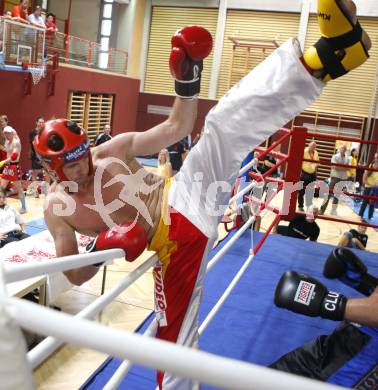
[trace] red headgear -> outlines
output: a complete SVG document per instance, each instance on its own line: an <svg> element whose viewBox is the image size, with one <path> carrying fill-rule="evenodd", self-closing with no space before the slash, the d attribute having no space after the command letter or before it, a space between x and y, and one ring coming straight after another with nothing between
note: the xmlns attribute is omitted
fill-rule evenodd
<svg viewBox="0 0 378 390"><path fill-rule="evenodd" d="M84 130L75 123L65 119L49 120L45 123L44 127L40 133L35 136L33 143L34 149L39 158L48 165L53 174L55 172L55 180L68 181L68 179L63 172L63 166L68 163L79 160L87 155L89 158L89 175L93 174L93 166L91 154L89 147L90 145L88 138Z"/></svg>

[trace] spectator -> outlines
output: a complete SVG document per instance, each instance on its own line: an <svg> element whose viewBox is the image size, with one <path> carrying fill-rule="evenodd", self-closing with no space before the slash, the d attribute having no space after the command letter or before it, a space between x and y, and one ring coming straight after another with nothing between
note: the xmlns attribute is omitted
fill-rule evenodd
<svg viewBox="0 0 378 390"><path fill-rule="evenodd" d="M349 165L353 167L357 166L358 162L358 151L356 148L352 148L350 153L349 160ZM356 182L356 169L354 168L352 168L347 171L348 179L348 181L355 182Z"/></svg>
<svg viewBox="0 0 378 390"><path fill-rule="evenodd" d="M201 131L198 133L197 134L193 140L191 144L190 148L193 148L198 142L203 135L204 133L204 127L202 127Z"/></svg>
<svg viewBox="0 0 378 390"><path fill-rule="evenodd" d="M12 206L6 204L6 195L4 189L0 188L0 248L9 243L13 241L19 241L30 236L24 232L26 227L26 226L22 217Z"/></svg>
<svg viewBox="0 0 378 390"><path fill-rule="evenodd" d="M7 155L4 144L5 144L5 140L3 132L3 129L7 126L9 121L7 116L5 115L1 115L0 118L0 162L6 159L7 157ZM2 171L1 167L0 170L1 171Z"/></svg>
<svg viewBox="0 0 378 390"><path fill-rule="evenodd" d="M183 156L185 153L187 149L186 148L186 138L185 138L180 141L168 147L169 156L172 167L173 173L175 173L179 171L183 163Z"/></svg>
<svg viewBox="0 0 378 390"><path fill-rule="evenodd" d="M95 141L95 146L97 146L106 142L113 138L112 137L110 134L111 132L111 128L109 124L106 124L103 129L103 132L98 135Z"/></svg>
<svg viewBox="0 0 378 390"><path fill-rule="evenodd" d="M19 5L16 5L12 7L12 16L13 20L24 23L28 23L28 16L29 0L20 0Z"/></svg>
<svg viewBox="0 0 378 390"><path fill-rule="evenodd" d="M330 197L333 196L331 215L337 215L337 209L338 201L337 197L333 193L335 187L337 183L348 180L347 172L349 168L342 167L338 167L332 166L331 171L329 189L329 193L326 200L322 205L319 214L323 215L328 205ZM349 160L346 154L346 149L347 151L346 145L342 145L339 149L339 153L336 154L332 157L331 162L337 164L349 165Z"/></svg>
<svg viewBox="0 0 378 390"><path fill-rule="evenodd" d="M50 50L54 48L55 44L55 33L59 31L55 23L55 15L52 13L48 13L46 16L45 27L46 25L45 43L46 41L46 51L47 53L50 48Z"/></svg>
<svg viewBox="0 0 378 390"><path fill-rule="evenodd" d="M172 166L169 159L169 154L167 149L162 149L159 153L158 157L158 161L157 174L158 175L164 178L167 178L172 177L173 173L172 170Z"/></svg>
<svg viewBox="0 0 378 390"><path fill-rule="evenodd" d="M343 247L354 248L364 250L366 249L366 247L368 239L368 235L366 234L367 228L368 227L364 226L358 225L357 230L353 229L349 230L349 231L344 233L340 239L338 246Z"/></svg>
<svg viewBox="0 0 378 390"><path fill-rule="evenodd" d="M32 175L32 189L35 197L38 198L39 196L38 187L36 183L38 175L42 173L42 167L34 149L33 142L36 135L43 129L45 121L42 117L38 117L36 121L36 127L30 131L29 136L29 143L30 151L29 156L31 161Z"/></svg>
<svg viewBox="0 0 378 390"><path fill-rule="evenodd" d="M302 170L300 178L300 181L303 181L303 189L299 191L298 196L298 206L300 211L304 211L304 199L306 195L306 206L307 208L312 205L314 191L310 189L306 191L306 187L312 183L316 181L317 175L318 164L304 161L302 165ZM304 155L303 158L313 160L319 161L319 156L315 146L317 146L315 141L312 141L304 151Z"/></svg>
<svg viewBox="0 0 378 390"><path fill-rule="evenodd" d="M45 25L47 30L46 35L48 35L48 32L53 33L58 32L58 29L55 23L55 15L52 13L47 13L46 18Z"/></svg>
<svg viewBox="0 0 378 390"><path fill-rule="evenodd" d="M267 155L266 155L261 162L260 168L258 169L261 174L263 174L269 170L271 168L276 165L277 161L276 160L273 156ZM277 177L278 175L278 171L279 170L275 169L268 175L272 177Z"/></svg>
<svg viewBox="0 0 378 390"><path fill-rule="evenodd" d="M28 16L28 21L33 25L37 27L41 27L45 28L46 27L43 19L41 16L41 8L40 6L36 6L34 12Z"/></svg>
<svg viewBox="0 0 378 390"><path fill-rule="evenodd" d="M2 131L9 123L9 120L7 116L8 115L1 115L0 118L0 125Z"/></svg>
<svg viewBox="0 0 378 390"><path fill-rule="evenodd" d="M4 34L3 27L4 23L0 22L0 54L3 50L3 40L2 42L3 34ZM11 13L10 11L6 11L3 16L4 19L10 19L12 18Z"/></svg>
<svg viewBox="0 0 378 390"><path fill-rule="evenodd" d="M364 190L363 194L367 196L374 196L377 190L378 184L378 171L365 171L363 175L363 180ZM359 215L363 221L365 211L368 204L369 204L368 218L369 220L373 218L375 207L375 200L363 199L360 208ZM378 159L374 159L372 163L368 166L371 168L378 169Z"/></svg>
<svg viewBox="0 0 378 390"><path fill-rule="evenodd" d="M318 207L312 205L308 209L305 215L296 215L290 222L288 226L278 225L276 229L276 233L283 235L301 239L305 240L309 239L316 242L320 233L320 229L318 225L315 221L319 213Z"/></svg>
<svg viewBox="0 0 378 390"><path fill-rule="evenodd" d="M19 163L21 152L21 143L19 138L15 130L10 126L6 126L3 130L4 135L6 140L5 143L5 148L7 152L7 160L2 161L1 165L5 167L2 174L1 173L0 187L5 190L11 181L18 192L19 200L20 198L21 206L20 213L25 213L26 211L25 195L24 194L21 181L21 173Z"/></svg>

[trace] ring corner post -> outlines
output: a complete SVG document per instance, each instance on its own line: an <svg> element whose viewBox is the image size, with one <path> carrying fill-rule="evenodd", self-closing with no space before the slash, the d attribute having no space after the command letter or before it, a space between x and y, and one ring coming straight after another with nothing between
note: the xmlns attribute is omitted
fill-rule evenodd
<svg viewBox="0 0 378 390"><path fill-rule="evenodd" d="M287 161L285 176L285 183L296 183L300 180L303 158L303 153L305 148L307 135L308 131L306 127L298 126L293 126L289 150L289 158ZM288 210L287 215L281 215L281 220L291 221L295 214L298 195L298 191L292 192L291 186L284 185L284 197L283 201L284 209Z"/></svg>

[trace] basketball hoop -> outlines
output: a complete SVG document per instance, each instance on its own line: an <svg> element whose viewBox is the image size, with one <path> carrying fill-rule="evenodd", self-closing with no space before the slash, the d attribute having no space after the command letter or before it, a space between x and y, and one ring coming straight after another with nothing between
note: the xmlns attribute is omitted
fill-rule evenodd
<svg viewBox="0 0 378 390"><path fill-rule="evenodd" d="M35 85L39 83L41 79L45 77L46 73L46 71L45 73L46 68L44 64L33 63L23 63L22 65L23 69L27 70L31 75L32 76L33 84Z"/></svg>

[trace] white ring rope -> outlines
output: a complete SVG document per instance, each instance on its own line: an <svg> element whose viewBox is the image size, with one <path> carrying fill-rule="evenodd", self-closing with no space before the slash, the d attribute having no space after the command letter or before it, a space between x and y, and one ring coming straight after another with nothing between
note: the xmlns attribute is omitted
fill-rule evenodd
<svg viewBox="0 0 378 390"><path fill-rule="evenodd" d="M211 270L215 265L228 251L237 240L249 227L253 222L255 217L251 216L247 221L223 247L209 262L207 266L207 272Z"/></svg>
<svg viewBox="0 0 378 390"><path fill-rule="evenodd" d="M256 164L255 158L254 157L251 161L242 168L240 170L238 174L238 176L240 176L244 174L245 173L251 169L249 168L253 168Z"/></svg>
<svg viewBox="0 0 378 390"><path fill-rule="evenodd" d="M220 388L267 390L285 389L296 390L321 390L341 388L308 379L239 361L217 356L212 354L195 350L168 342L112 328L83 319L79 319L21 299L0 297L0 304L5 305L9 315L23 327L31 331L46 335L52 335L69 343L96 350L117 357L130 360L147 367L172 373L180 377L189 378Z"/></svg>
<svg viewBox="0 0 378 390"><path fill-rule="evenodd" d="M229 204L230 204L236 201L242 197L256 186L257 182L256 181L252 181L250 184L241 191L239 192L230 199Z"/></svg>
<svg viewBox="0 0 378 390"><path fill-rule="evenodd" d="M77 318L83 318L87 319L92 318L99 314L103 309L132 284L157 262L158 259L156 254L139 266L133 271L122 279L119 283L97 299L77 314L76 315ZM63 344L63 342L52 337L47 337L27 354L27 358L33 369L37 367L40 364L58 348Z"/></svg>
<svg viewBox="0 0 378 390"><path fill-rule="evenodd" d="M74 255L57 258L52 261L47 261L36 263L8 264L8 263L4 264L4 278L7 283L13 282L41 275L73 269L111 260L125 256L125 252L121 249L110 249L108 250Z"/></svg>
<svg viewBox="0 0 378 390"><path fill-rule="evenodd" d="M247 269L247 268L254 258L254 254L252 252L249 256L245 262L236 275L232 280L227 288L218 301L208 314L204 321L201 324L198 330L199 335L201 336L215 316L233 290L236 285Z"/></svg>
<svg viewBox="0 0 378 390"><path fill-rule="evenodd" d="M132 367L134 363L129 360L124 360L117 369L109 380L105 385L102 390L117 390L121 384L123 380L128 373ZM143 334L144 337L149 337L154 336L158 328L158 324L155 318Z"/></svg>

